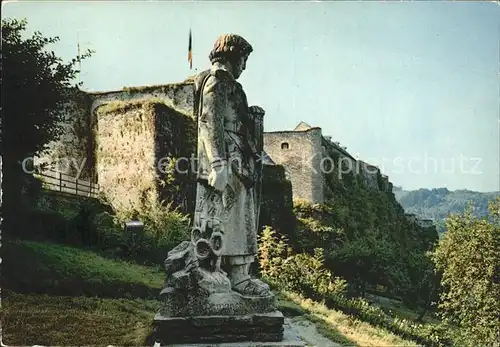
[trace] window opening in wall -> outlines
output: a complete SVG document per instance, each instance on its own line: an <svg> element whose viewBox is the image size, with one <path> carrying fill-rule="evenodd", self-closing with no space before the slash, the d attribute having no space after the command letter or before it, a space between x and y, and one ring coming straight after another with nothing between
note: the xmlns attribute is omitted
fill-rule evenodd
<svg viewBox="0 0 500 347"><path fill-rule="evenodd" d="M283 142L281 145L281 149L289 149L289 144L287 142Z"/></svg>

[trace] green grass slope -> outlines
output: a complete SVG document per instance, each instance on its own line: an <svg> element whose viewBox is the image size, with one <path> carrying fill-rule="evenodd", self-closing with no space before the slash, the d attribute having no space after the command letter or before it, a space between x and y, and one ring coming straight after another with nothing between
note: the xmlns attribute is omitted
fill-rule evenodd
<svg viewBox="0 0 500 347"><path fill-rule="evenodd" d="M159 306L158 302L153 300L107 299L83 297L75 297L26 294L19 294L3 290L2 295L2 341L5 345L18 346L42 345L47 346L106 346L110 345L127 346L143 346L148 344L148 340L154 315Z"/></svg>
<svg viewBox="0 0 500 347"><path fill-rule="evenodd" d="M160 268L153 268L105 258L93 252L56 244L27 241L9 241L3 243L1 250L2 262L2 311L1 316L3 343L9 345L118 345L141 346L146 345L155 313L159 306L158 297L165 276Z"/></svg>
<svg viewBox="0 0 500 347"><path fill-rule="evenodd" d="M55 295L86 296L94 296L114 298L147 298L152 299L157 297L164 279L162 269L142 266L131 263L105 258L93 252L71 247L55 244L30 241L12 241L5 243L2 247L3 268L2 287L20 293L42 293Z"/></svg>

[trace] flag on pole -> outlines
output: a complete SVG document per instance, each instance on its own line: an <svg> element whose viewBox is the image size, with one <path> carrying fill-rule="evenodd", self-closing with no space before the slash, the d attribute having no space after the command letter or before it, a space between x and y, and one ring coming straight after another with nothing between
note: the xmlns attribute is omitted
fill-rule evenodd
<svg viewBox="0 0 500 347"><path fill-rule="evenodd" d="M190 65L190 69L192 69L192 35L191 30L190 28L189 35L189 39L188 56L188 61Z"/></svg>

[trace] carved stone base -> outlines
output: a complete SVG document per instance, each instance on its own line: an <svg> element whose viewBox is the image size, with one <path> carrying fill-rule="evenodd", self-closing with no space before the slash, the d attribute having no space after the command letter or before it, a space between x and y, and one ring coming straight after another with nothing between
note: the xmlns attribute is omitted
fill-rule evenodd
<svg viewBox="0 0 500 347"><path fill-rule="evenodd" d="M185 343L208 343L227 342L260 341L278 342L283 340L284 325L284 317L280 311L276 311L269 313L262 313L243 315L213 316L181 317L167 317L163 316L159 313L155 316L154 325L154 339L163 346L165 345Z"/></svg>
<svg viewBox="0 0 500 347"><path fill-rule="evenodd" d="M160 294L162 302L159 312L162 316L169 317L213 316L240 315L245 315L255 313L267 313L276 311L275 300L275 296L271 293L267 296L262 297L256 296L245 296L233 291L222 293L217 293L207 294L194 291L188 292L170 288L164 288Z"/></svg>

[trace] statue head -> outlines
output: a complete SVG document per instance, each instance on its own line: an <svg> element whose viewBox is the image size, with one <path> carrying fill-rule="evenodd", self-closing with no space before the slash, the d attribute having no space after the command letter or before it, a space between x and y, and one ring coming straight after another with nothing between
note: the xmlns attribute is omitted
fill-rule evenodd
<svg viewBox="0 0 500 347"><path fill-rule="evenodd" d="M209 58L212 64L217 63L217 62L225 65L230 64L233 76L237 79L246 68L246 62L249 55L253 50L252 46L241 36L233 34L224 34L217 39L212 50L209 55Z"/></svg>

